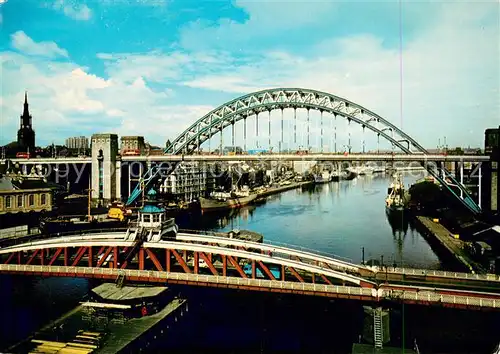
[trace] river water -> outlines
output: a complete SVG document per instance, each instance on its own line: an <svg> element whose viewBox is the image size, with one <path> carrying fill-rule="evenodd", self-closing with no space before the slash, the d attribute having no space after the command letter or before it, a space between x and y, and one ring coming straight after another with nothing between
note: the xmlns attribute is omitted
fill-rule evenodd
<svg viewBox="0 0 500 354"><path fill-rule="evenodd" d="M433 269L441 268L440 262L423 237L406 221L389 222L385 212L385 200L388 186L390 182L383 174L372 176L362 176L350 181L335 182L292 190L269 197L263 205L249 206L236 211L203 217L193 215L177 220L181 227L189 227L198 229L215 230L247 229L258 232L264 235L265 240L276 243L288 244L343 258L359 264L362 260L362 248L365 248L365 260L384 258L384 262L401 264L411 267L421 267ZM406 175L405 183L410 184L424 175L414 173Z"/></svg>
<svg viewBox="0 0 500 354"><path fill-rule="evenodd" d="M436 269L447 268L438 259L423 237L406 222L389 222L386 216L384 202L389 181L385 176L363 176L351 181L336 182L288 191L278 195L271 196L262 204L222 214L188 215L178 217L177 222L182 228L213 230L249 229L263 234L266 241L297 246L357 262L362 261L362 248L365 248L365 260L383 258L385 263ZM282 351L348 353L352 343L358 340L362 325L363 311L359 303L297 296L254 293L193 287L180 289L190 302L190 314L175 328L175 333L159 343L159 352L192 353L208 348L219 353L254 352L273 353ZM411 342L416 338L423 353L487 353L500 338L495 338L500 327L499 315L445 309L395 305L391 317L392 343L396 346ZM50 319L55 318L75 305L93 287L88 281L80 279L42 279L0 276L0 311L3 319L0 323L0 348L21 339ZM404 180L408 185L421 175L408 176Z"/></svg>

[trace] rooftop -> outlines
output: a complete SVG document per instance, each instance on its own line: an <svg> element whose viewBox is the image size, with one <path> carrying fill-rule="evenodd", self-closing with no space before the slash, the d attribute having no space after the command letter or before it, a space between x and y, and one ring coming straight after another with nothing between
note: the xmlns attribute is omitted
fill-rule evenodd
<svg viewBox="0 0 500 354"><path fill-rule="evenodd" d="M117 134L109 133L103 133L99 134L94 134L93 133L92 138L107 138L116 137L117 139L118 135Z"/></svg>
<svg viewBox="0 0 500 354"><path fill-rule="evenodd" d="M124 286L120 288L113 283L105 283L91 290L92 292L106 300L122 301L126 301L144 298L147 297L155 297L168 290L167 287L139 286Z"/></svg>
<svg viewBox="0 0 500 354"><path fill-rule="evenodd" d="M4 191L23 190L46 189L63 189L65 188L54 183L44 181L42 178L33 178L21 177L15 178L8 176L2 176L0 179L0 190Z"/></svg>

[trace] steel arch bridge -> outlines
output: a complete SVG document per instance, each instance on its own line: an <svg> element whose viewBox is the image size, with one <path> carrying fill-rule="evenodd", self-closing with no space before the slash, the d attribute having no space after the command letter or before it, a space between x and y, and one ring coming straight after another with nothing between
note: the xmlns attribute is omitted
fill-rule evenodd
<svg viewBox="0 0 500 354"><path fill-rule="evenodd" d="M274 88L251 93L237 98L218 107L199 119L177 137L164 152L170 154L191 154L214 135L229 127L234 128L235 123L239 121L260 113L280 109L293 108L295 119L294 130L296 133L296 109L314 110L329 113L360 125L363 129L367 128L400 149L407 154L418 153L428 153L421 145L407 134L385 119L373 112L355 103L335 95L311 89L297 88ZM465 187L458 182L446 169L442 168L440 173L424 163L424 166L429 172L434 177L466 207L475 214L481 213L481 209L471 197ZM141 195L142 189L147 187L159 174L161 170L160 166L153 165L145 174L128 199L127 205L132 204ZM281 141L283 141L283 113L281 119ZM450 184L459 188L460 192L456 193L451 187ZM447 178L451 183L445 182ZM170 168L169 173L174 170Z"/></svg>

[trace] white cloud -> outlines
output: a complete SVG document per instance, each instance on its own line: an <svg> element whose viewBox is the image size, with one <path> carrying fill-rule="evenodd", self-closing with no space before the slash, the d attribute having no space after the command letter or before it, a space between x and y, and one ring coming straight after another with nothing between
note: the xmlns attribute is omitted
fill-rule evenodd
<svg viewBox="0 0 500 354"><path fill-rule="evenodd" d="M0 5L5 3L8 1L6 0L0 0Z"/></svg>
<svg viewBox="0 0 500 354"><path fill-rule="evenodd" d="M0 101L1 113L1 125L0 140L4 143L14 140L18 126L19 115L22 111L24 90L28 90L29 101L38 143L47 144L53 141L60 142L67 136L81 133L88 135L105 131L112 131L123 135L142 134L152 142L163 145L167 139L172 139L188 125L213 107L193 105L187 106L173 103L168 92L156 92L151 89L145 79L139 76L129 82L122 82L120 75L105 79L90 73L75 63L53 61L48 58L36 58L13 52L2 52L0 56L2 63L2 96Z"/></svg>
<svg viewBox="0 0 500 354"><path fill-rule="evenodd" d="M56 43L47 41L36 42L33 40L22 31L18 31L11 35L12 45L14 48L26 54L31 55L35 55L48 57L53 58L59 56L68 57L68 53L65 49L61 49Z"/></svg>
<svg viewBox="0 0 500 354"><path fill-rule="evenodd" d="M179 77L182 67L192 61L187 55L179 53L173 53L167 56L157 52L153 52L146 54L120 54L98 53L97 58L104 60L108 75L125 82L132 82L140 76L150 81L157 82L163 82L170 79L175 79Z"/></svg>
<svg viewBox="0 0 500 354"><path fill-rule="evenodd" d="M225 73L212 74L197 77L184 83L191 87L231 92L238 94L254 91L256 87L307 87L329 92L356 102L380 114L399 126L402 121L403 129L426 146L437 144L437 139L447 135L449 144L459 145L470 143L482 146L484 129L497 126L500 121L500 79L500 33L498 18L489 17L493 8L476 4L448 4L441 5L440 22L406 43L403 51L384 47L382 39L369 35L363 35L326 41L302 55L292 55L288 53L271 53L255 59L252 63L228 67ZM402 60L402 77L400 71L400 60ZM400 86L402 82L402 99Z"/></svg>
<svg viewBox="0 0 500 354"><path fill-rule="evenodd" d="M90 19L92 15L92 11L87 5L83 4L79 4L76 0L72 1L68 0L56 0L52 7L56 10L61 11L67 16L75 20L81 20L85 21Z"/></svg>
<svg viewBox="0 0 500 354"><path fill-rule="evenodd" d="M74 63L64 63L13 53L2 53L3 89L1 104L3 117L1 139L6 143L14 138L21 109L24 89L28 89L37 138L46 142L62 140L67 135L108 131L129 135L143 135L149 140L159 145L175 136L214 107L242 94L270 87L305 87L329 92L361 104L399 125L402 110L404 130L428 147L433 147L439 138L447 134L450 145L482 145L483 129L497 125L500 120L499 84L500 70L498 60L500 56L498 19L486 21L489 12L480 6L445 4L434 26L405 43L404 51L388 48L380 38L368 34L327 40L314 47L309 47L300 55L277 51L247 54L242 52L231 53L219 51L126 53L101 53L97 56L105 63L106 77L100 77ZM345 122L339 122L339 149L347 137ZM319 132L319 112L311 112L312 121L311 132ZM273 112L272 132L280 132L279 113ZM301 121L298 131L300 144L305 144L306 125ZM362 137L359 128L352 136L353 145L360 146ZM284 119L289 141L293 122L288 114ZM403 95L400 99L400 57L403 61ZM200 105L201 96L212 90L208 105ZM254 126L248 126L249 145L254 139ZM164 86L175 86L178 91L184 90L178 97ZM324 144L331 145L331 133L325 137ZM260 144L265 147L268 139L260 135ZM259 125L267 132L267 117ZM333 123L325 117L325 129ZM180 104L179 96L185 100L186 104ZM239 127L238 142L242 141ZM186 98L185 91L193 94Z"/></svg>

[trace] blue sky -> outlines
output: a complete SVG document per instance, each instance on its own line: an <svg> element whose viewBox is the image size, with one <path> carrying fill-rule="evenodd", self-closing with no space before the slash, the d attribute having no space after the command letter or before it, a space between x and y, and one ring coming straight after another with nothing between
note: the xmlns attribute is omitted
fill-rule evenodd
<svg viewBox="0 0 500 354"><path fill-rule="evenodd" d="M152 143L162 145L196 120L224 102L253 91L273 87L302 87L321 90L349 99L377 113L399 126L423 145L432 149L445 134L449 145L483 145L483 129L500 125L500 5L495 1L457 1L451 2L423 1L353 1L347 2L282 0L266 1L124 0L104 0L82 1L0 0L1 104L0 144L14 140L22 107L24 90L28 90L38 145L64 141L65 137L103 132L115 132L121 135L143 135ZM360 130L352 127L353 140L362 139ZM346 139L347 133L342 124L338 139ZM277 119L272 122L272 132L278 131ZM271 133L274 142L278 133Z"/></svg>

